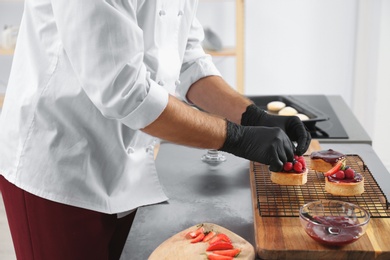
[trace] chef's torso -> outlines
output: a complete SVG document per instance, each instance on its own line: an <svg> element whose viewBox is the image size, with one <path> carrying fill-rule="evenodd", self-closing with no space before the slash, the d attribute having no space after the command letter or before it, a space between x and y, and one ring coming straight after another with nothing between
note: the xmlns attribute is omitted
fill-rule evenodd
<svg viewBox="0 0 390 260"><path fill-rule="evenodd" d="M25 2L25 12L22 20L12 69L0 122L0 173L16 185L36 195L59 202L108 213L124 212L140 206L161 202L167 199L159 182L154 165L153 155L154 145L159 141L139 130L155 120L166 106L169 94L185 97L190 84L199 77L218 73L199 45L202 35L201 28L195 18L197 0L118 1L88 0L79 1L51 0L33 0Z"/></svg>

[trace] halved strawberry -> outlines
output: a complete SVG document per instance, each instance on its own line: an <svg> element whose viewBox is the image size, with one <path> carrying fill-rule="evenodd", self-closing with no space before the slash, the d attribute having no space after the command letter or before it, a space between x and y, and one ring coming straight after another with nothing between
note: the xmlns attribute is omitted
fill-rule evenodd
<svg viewBox="0 0 390 260"><path fill-rule="evenodd" d="M241 249L239 248L232 248L234 249L220 250L216 250L212 252L215 254L227 256L235 257L239 255L241 253Z"/></svg>
<svg viewBox="0 0 390 260"><path fill-rule="evenodd" d="M191 240L191 243L197 243L201 241L203 241L203 240L205 236L205 234L204 233L200 233L198 236Z"/></svg>
<svg viewBox="0 0 390 260"><path fill-rule="evenodd" d="M229 249L233 249L233 247L232 243L223 241L216 241L218 242L211 243L207 249L206 250L206 251L223 250Z"/></svg>
<svg viewBox="0 0 390 260"><path fill-rule="evenodd" d="M211 253L212 254L207 254L207 259L210 260L232 260L233 258L234 257L228 256L219 255Z"/></svg>
<svg viewBox="0 0 390 260"><path fill-rule="evenodd" d="M204 227L202 226L197 229L189 232L184 236L188 239L195 238L201 233L204 233Z"/></svg>
<svg viewBox="0 0 390 260"><path fill-rule="evenodd" d="M202 241L205 242L206 242L213 238L216 234L217 233L213 231L209 231L211 232L205 233L206 234Z"/></svg>
<svg viewBox="0 0 390 260"><path fill-rule="evenodd" d="M341 168L345 163L345 159L343 160L341 160L337 162L335 166L325 173L324 172L324 176L326 176L326 177L334 174L340 170Z"/></svg>
<svg viewBox="0 0 390 260"><path fill-rule="evenodd" d="M214 243L218 241L222 241L226 242L231 243L231 241L229 237L227 235L223 233L219 233L209 241L211 245L213 243Z"/></svg>

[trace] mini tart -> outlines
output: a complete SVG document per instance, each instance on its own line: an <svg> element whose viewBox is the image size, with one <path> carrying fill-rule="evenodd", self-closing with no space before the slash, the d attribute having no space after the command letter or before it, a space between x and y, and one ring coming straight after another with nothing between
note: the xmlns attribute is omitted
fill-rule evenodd
<svg viewBox="0 0 390 260"><path fill-rule="evenodd" d="M270 177L272 182L273 182L280 185L302 185L306 183L307 179L308 170L306 167L302 173L298 173L280 172L272 172L271 170L271 175Z"/></svg>
<svg viewBox="0 0 390 260"><path fill-rule="evenodd" d="M313 170L321 172L326 172L333 168L338 161L344 159L345 155L339 152L329 149L327 150L317 151L312 152L310 156L310 168Z"/></svg>
<svg viewBox="0 0 390 260"><path fill-rule="evenodd" d="M332 181L332 177L331 176L325 177L325 191L333 195L342 196L353 196L362 194L364 191L364 177L360 175L360 181L352 182L350 182L342 180L336 180Z"/></svg>

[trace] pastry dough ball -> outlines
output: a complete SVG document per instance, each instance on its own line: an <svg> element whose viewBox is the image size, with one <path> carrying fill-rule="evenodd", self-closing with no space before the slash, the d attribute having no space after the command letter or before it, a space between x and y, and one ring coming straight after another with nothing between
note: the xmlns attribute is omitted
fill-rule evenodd
<svg viewBox="0 0 390 260"><path fill-rule="evenodd" d="M299 112L295 109L289 106L286 107L282 109L277 113L280 115L287 116L291 116L299 114L297 113Z"/></svg>
<svg viewBox="0 0 390 260"><path fill-rule="evenodd" d="M270 111L276 112L284 108L287 105L283 102L279 101L272 101L267 104L267 109Z"/></svg>
<svg viewBox="0 0 390 260"><path fill-rule="evenodd" d="M307 115L300 113L299 113L295 115L301 119L301 121L309 120L309 117Z"/></svg>

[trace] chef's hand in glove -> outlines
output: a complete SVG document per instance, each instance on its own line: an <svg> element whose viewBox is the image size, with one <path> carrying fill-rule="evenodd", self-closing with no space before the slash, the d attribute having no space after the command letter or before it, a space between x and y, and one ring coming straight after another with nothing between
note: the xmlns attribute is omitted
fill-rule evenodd
<svg viewBox="0 0 390 260"><path fill-rule="evenodd" d="M294 148L292 143L288 136L280 128L276 127L243 126L227 121L227 136L225 142L220 150L231 153L237 156L269 165L271 171L281 171L283 167L283 162L292 161L294 156Z"/></svg>
<svg viewBox="0 0 390 260"><path fill-rule="evenodd" d="M300 156L304 154L307 150L310 144L311 136L302 122L297 116L281 116L268 114L267 112L253 104L247 107L246 111L242 114L241 125L248 126L257 126L278 127L282 129L287 135L291 141L297 141L297 146L294 153Z"/></svg>

